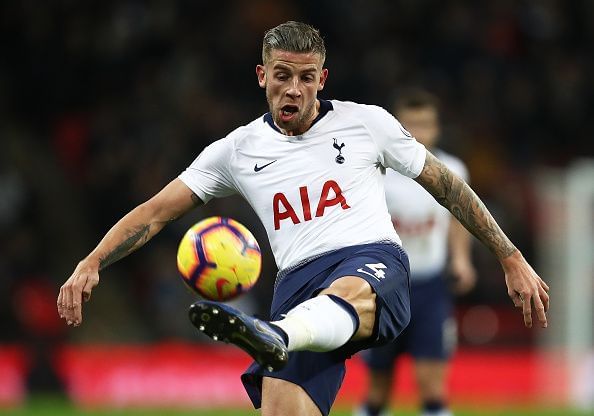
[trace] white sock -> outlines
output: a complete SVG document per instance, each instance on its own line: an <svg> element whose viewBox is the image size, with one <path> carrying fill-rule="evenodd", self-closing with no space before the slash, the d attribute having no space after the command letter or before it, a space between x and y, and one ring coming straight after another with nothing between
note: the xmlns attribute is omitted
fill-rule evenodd
<svg viewBox="0 0 594 416"><path fill-rule="evenodd" d="M357 323L349 311L326 295L321 295L310 299L298 305L287 313L285 319L270 322L284 330L288 338L288 351L307 350L321 352L334 350L343 345L352 337L357 327Z"/></svg>

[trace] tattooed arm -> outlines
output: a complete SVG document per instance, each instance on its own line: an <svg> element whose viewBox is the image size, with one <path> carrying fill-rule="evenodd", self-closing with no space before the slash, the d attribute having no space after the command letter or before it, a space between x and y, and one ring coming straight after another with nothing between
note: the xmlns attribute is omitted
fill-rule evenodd
<svg viewBox="0 0 594 416"><path fill-rule="evenodd" d="M525 325L529 327L532 325L532 314L531 303L535 304L536 314L542 326L547 327L546 312L549 304L548 287L544 281L539 277L500 228L486 207L470 187L460 178L452 172L440 161L427 150L426 162L421 173L415 180L427 190L436 200L453 214L465 228L487 246L496 256L502 265L504 272L509 295L516 306L523 309Z"/></svg>
<svg viewBox="0 0 594 416"><path fill-rule="evenodd" d="M74 272L60 289L57 303L59 315L66 320L68 324L78 326L82 321L82 301L90 299L91 291L99 283L99 271L131 253L141 247L156 234L167 224L178 218L195 206L203 203L180 179L175 179L148 201L138 206L128 213L113 226L90 254L78 264Z"/></svg>

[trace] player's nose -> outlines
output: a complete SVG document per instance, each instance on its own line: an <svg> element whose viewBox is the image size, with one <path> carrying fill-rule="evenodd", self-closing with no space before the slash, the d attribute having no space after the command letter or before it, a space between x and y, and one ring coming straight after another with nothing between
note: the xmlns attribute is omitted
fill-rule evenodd
<svg viewBox="0 0 594 416"><path fill-rule="evenodd" d="M298 78L293 78L291 83L288 89L287 90L286 94L292 98L299 97L301 96L301 91L299 86L299 82Z"/></svg>

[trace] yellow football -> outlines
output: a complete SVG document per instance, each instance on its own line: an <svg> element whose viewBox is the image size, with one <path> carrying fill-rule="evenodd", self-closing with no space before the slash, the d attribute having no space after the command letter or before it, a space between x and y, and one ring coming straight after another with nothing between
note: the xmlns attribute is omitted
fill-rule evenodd
<svg viewBox="0 0 594 416"><path fill-rule="evenodd" d="M240 223L230 218L216 216L204 219L191 227L182 238L179 245L177 255L177 267L184 281L190 288L201 296L210 300L225 301L235 298L250 289L258 280L261 270L261 253L258 243L250 231Z"/></svg>

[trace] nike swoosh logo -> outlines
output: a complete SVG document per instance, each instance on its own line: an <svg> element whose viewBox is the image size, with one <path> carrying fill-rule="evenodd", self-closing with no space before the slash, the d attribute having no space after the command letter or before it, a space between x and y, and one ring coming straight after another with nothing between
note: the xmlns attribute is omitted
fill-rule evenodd
<svg viewBox="0 0 594 416"><path fill-rule="evenodd" d="M277 333L271 329L263 325L259 320L255 320L254 322L254 326L258 331L262 333L273 337L277 339L282 341L282 337Z"/></svg>
<svg viewBox="0 0 594 416"><path fill-rule="evenodd" d="M278 160L274 160L270 162L261 166L258 166L257 163L254 167L254 171L257 172L261 171L261 170L277 161Z"/></svg>

